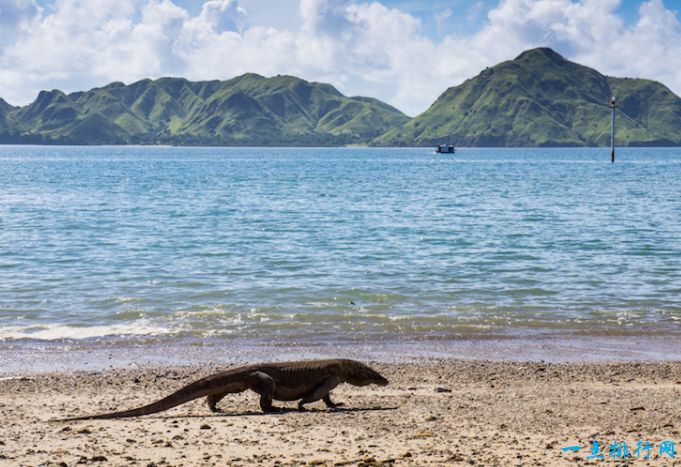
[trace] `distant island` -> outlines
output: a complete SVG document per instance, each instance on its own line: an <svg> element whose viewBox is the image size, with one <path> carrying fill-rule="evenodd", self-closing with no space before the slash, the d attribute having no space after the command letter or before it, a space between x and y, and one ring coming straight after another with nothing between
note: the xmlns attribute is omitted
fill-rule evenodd
<svg viewBox="0 0 681 467"><path fill-rule="evenodd" d="M118 82L83 92L41 91L35 101L23 107L15 107L0 98L0 144L145 144L251 146L333 146L359 144L378 146L431 146L442 142L465 146L603 146L609 144L609 98L615 94L622 109L639 124L620 118L617 144L635 146L681 146L681 99L662 84L651 80L607 77L592 69L569 61L547 47L524 51L517 58L484 70L479 75L447 90L423 113L412 119L390 105L369 97L346 97L330 84L311 82L291 76L264 77L250 73L229 80L192 82L182 78L145 79L128 85Z"/></svg>
<svg viewBox="0 0 681 467"><path fill-rule="evenodd" d="M289 76L267 78L254 74L246 74L230 80L193 82L180 78L145 79L129 85L118 82L88 91L66 94L58 90L42 91L34 102L24 107L12 107L0 99L0 143L119 144L227 145L246 145L333 146L368 142L390 129L402 126L410 119L398 110L375 99L344 96L331 85L311 82Z"/></svg>
<svg viewBox="0 0 681 467"><path fill-rule="evenodd" d="M484 70L479 75L445 91L426 111L399 128L395 128L373 141L374 144L393 146L430 146L443 142L450 142L460 146L520 147L557 146L606 146L610 144L610 111L606 105L612 96L616 96L620 108L639 124L634 123L625 118L618 118L617 144L629 146L681 146L681 99L661 83L645 79L615 78L606 76L593 69L568 61L550 48L538 48L523 52L517 58Z"/></svg>

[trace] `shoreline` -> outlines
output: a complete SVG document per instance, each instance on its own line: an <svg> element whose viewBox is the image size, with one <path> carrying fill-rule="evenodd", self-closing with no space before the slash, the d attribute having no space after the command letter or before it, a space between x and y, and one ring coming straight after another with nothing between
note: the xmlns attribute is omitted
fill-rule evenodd
<svg viewBox="0 0 681 467"><path fill-rule="evenodd" d="M163 365L151 368L121 368L102 371L53 372L40 375L0 379L0 415L4 422L0 428L0 461L15 465L168 465L321 465L586 465L592 439L600 442L605 461L593 461L590 465L611 464L608 448L613 442L626 442L632 457L638 440L654 444L649 465L673 465L674 461L657 453L661 442L672 440L679 442L678 397L681 390L681 362L601 362L579 363L501 362L435 359L418 363L375 363L371 364L391 381L387 387L340 385L333 393L334 400L348 404L339 411L327 411L321 403L311 404L309 413L288 410L281 414L261 415L255 394L248 392L227 396L220 406L225 413L211 414L202 399L160 413L131 419L55 422L51 419L130 408L151 402L188 383L224 368L228 365L179 366ZM570 446L580 447L579 451L563 451ZM278 403L292 409L293 403Z"/></svg>
<svg viewBox="0 0 681 467"><path fill-rule="evenodd" d="M674 361L681 360L681 341L676 334L649 336L555 336L492 338L475 338L418 340L381 338L340 341L317 339L295 342L290 340L181 338L177 339L115 339L0 342L0 376L30 375L60 371L106 370L144 366L185 366L238 364L271 360L289 360L315 358L349 358L387 363L427 363L435 359L504 362L541 362L560 363Z"/></svg>

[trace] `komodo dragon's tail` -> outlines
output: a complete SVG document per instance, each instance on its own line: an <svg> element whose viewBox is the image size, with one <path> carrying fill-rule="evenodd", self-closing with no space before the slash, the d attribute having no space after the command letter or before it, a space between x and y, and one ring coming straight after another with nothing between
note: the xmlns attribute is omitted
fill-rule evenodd
<svg viewBox="0 0 681 467"><path fill-rule="evenodd" d="M224 374L210 376L189 384L166 397L144 406L128 410L94 415L89 415L77 417L53 420L54 421L70 421L125 418L131 417L142 416L164 411L192 400L218 392L220 392L220 388L238 379L243 376L228 372Z"/></svg>

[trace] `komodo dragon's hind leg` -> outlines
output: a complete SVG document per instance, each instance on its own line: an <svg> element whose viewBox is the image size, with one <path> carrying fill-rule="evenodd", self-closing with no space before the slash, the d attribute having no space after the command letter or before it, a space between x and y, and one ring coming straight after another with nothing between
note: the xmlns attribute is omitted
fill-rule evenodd
<svg viewBox="0 0 681 467"><path fill-rule="evenodd" d="M242 381L238 381L223 387L223 391L208 395L206 399L207 404L209 408L212 412L221 412L221 410L217 408L217 404L227 395L230 394L239 393L247 390L249 387L246 383Z"/></svg>
<svg viewBox="0 0 681 467"><path fill-rule="evenodd" d="M332 402L329 395L330 391L332 390L342 382L339 377L331 377L327 379L310 393L301 399L298 405L298 409L301 411L305 411L304 404L317 401L323 399L328 407L336 407L337 405Z"/></svg>
<svg viewBox="0 0 681 467"><path fill-rule="evenodd" d="M257 371L248 375L247 382L248 388L259 394L260 394L260 406L263 412L269 413L270 412L277 412L282 410L276 407L273 407L272 402L276 387L274 379L265 373L263 372Z"/></svg>
<svg viewBox="0 0 681 467"><path fill-rule="evenodd" d="M217 404L230 392L224 392L222 393L208 395L206 401L208 406L211 411L217 413L221 412L221 410L217 408Z"/></svg>
<svg viewBox="0 0 681 467"><path fill-rule="evenodd" d="M331 400L330 395L330 393L327 393L322 399L328 408L335 408L345 405L341 402L342 403L335 403Z"/></svg>

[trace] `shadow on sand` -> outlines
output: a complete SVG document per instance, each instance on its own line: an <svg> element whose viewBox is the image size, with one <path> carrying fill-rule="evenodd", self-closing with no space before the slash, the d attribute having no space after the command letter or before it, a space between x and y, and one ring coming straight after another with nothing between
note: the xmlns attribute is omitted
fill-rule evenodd
<svg viewBox="0 0 681 467"><path fill-rule="evenodd" d="M366 412L379 411L390 411L398 409L398 407L362 407L354 408L338 407L333 409L308 409L301 411L296 408L278 408L276 412L265 413L261 411L253 411L234 413L228 413L222 412L203 415L198 415L192 414L158 417L148 417L146 418L169 419L184 419L199 418L222 417L262 416L274 416L295 413L303 414L306 413L330 413L328 414L339 413Z"/></svg>

